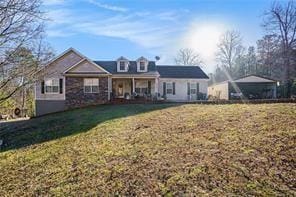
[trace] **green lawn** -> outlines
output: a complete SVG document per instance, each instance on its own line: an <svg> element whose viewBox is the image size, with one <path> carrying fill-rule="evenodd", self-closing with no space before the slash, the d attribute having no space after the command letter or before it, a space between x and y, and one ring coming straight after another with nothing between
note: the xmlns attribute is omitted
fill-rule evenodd
<svg viewBox="0 0 296 197"><path fill-rule="evenodd" d="M155 194L168 195L205 194L219 196L227 194L238 195L257 195L261 196L280 195L296 196L296 104L224 105L191 105L158 104L154 105L125 105L101 106L75 110L51 115L20 122L0 124L0 138L5 141L0 153L0 187L1 196L28 196L51 195L65 196L74 195L135 195L146 196Z"/></svg>

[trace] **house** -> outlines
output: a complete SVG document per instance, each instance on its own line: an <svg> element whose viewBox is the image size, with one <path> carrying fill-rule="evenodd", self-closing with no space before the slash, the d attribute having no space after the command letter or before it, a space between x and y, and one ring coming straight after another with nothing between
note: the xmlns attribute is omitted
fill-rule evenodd
<svg viewBox="0 0 296 197"><path fill-rule="evenodd" d="M36 83L35 94L36 114L37 116L45 114L83 106L108 103L114 99L138 99L142 98L149 99L166 99L172 101L187 101L206 98L207 90L208 76L197 66L172 66L156 65L154 61L150 61L143 56L134 61L131 61L124 57L120 57L114 61L93 61L72 48L70 48L52 61L39 72L40 80Z"/></svg>
<svg viewBox="0 0 296 197"><path fill-rule="evenodd" d="M208 93L209 97L213 97L217 99L227 100L238 99L269 99L276 98L276 90L277 82L271 79L265 77L254 75L249 75L247 76L233 80L228 80L220 83L214 84L208 87Z"/></svg>

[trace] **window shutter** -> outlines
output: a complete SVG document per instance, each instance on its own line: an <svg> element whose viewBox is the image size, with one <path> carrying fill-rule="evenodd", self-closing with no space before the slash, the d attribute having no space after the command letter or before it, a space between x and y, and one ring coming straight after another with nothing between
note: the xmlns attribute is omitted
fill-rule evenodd
<svg viewBox="0 0 296 197"><path fill-rule="evenodd" d="M187 86L187 95L190 95L190 83L188 81Z"/></svg>
<svg viewBox="0 0 296 197"><path fill-rule="evenodd" d="M173 82L173 95L175 95L175 82Z"/></svg>
<svg viewBox="0 0 296 197"><path fill-rule="evenodd" d="M148 94L151 94L151 81L148 81Z"/></svg>
<svg viewBox="0 0 296 197"><path fill-rule="evenodd" d="M41 83L41 93L44 94L45 90L45 84L44 79Z"/></svg>
<svg viewBox="0 0 296 197"><path fill-rule="evenodd" d="M63 92L63 79L59 79L59 86L60 94L64 93Z"/></svg>
<svg viewBox="0 0 296 197"><path fill-rule="evenodd" d="M165 97L166 93L166 82L163 82L163 94Z"/></svg>

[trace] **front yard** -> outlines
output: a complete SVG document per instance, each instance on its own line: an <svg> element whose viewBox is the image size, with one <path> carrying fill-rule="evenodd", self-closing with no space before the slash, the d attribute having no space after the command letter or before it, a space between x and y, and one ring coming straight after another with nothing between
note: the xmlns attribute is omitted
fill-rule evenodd
<svg viewBox="0 0 296 197"><path fill-rule="evenodd" d="M193 105L160 104L156 105L118 105L93 107L65 112L25 121L15 123L0 124L0 138L4 142L0 154L0 180L1 196L28 196L51 195L73 196L86 195L135 195L146 196L155 194L168 195L205 194L219 196L227 194L242 195L296 195L296 104L271 104L249 105L240 104L226 105Z"/></svg>

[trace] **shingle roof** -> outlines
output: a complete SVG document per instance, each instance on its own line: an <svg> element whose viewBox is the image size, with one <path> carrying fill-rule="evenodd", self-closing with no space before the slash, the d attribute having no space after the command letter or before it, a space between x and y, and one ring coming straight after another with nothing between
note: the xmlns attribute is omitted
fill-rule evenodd
<svg viewBox="0 0 296 197"><path fill-rule="evenodd" d="M139 74L139 72L137 72L137 62L135 61L129 61L129 68L127 72L117 72L117 61L93 61L97 64L102 67L106 70L112 74ZM156 66L154 61L149 61L148 64L148 72L157 72L156 70Z"/></svg>
<svg viewBox="0 0 296 197"><path fill-rule="evenodd" d="M196 79L194 78L203 79L207 79L209 78L202 70L199 66L178 66L158 65L156 66L154 61L149 61L148 66L148 73L159 73L161 78L189 78ZM144 74L142 73L137 72L137 62L135 61L129 61L129 68L127 72L117 72L117 61L94 61L96 64L102 67L106 70L112 74Z"/></svg>
<svg viewBox="0 0 296 197"><path fill-rule="evenodd" d="M172 66L162 65L158 65L156 68L162 78L192 78L205 79L209 79L209 78L203 71L199 66Z"/></svg>

